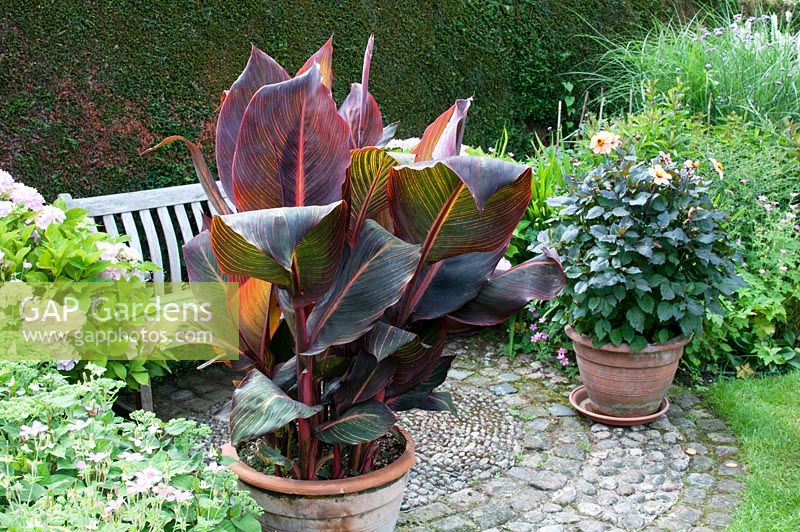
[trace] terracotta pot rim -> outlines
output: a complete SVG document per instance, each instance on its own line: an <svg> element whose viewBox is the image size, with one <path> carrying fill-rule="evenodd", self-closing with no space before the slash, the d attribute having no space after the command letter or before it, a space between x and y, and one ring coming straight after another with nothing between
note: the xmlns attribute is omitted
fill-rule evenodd
<svg viewBox="0 0 800 532"><path fill-rule="evenodd" d="M684 347L691 339L684 336L680 335L664 343L649 344L644 349L637 351L633 351L628 344L623 344L616 346L610 343L601 346L595 347L591 338L576 331L568 324L565 328L565 332L572 341L593 349L623 354L635 355L657 353Z"/></svg>
<svg viewBox="0 0 800 532"><path fill-rule="evenodd" d="M310 496L331 496L355 493L375 489L393 482L405 475L415 464L415 444L409 433L398 425L393 428L402 436L406 443L405 449L402 455L390 464L378 470L355 477L336 480L302 480L283 478L265 474L258 471L241 461L236 450L229 442L222 446L222 454L238 461L229 466L241 481L258 488L283 494Z"/></svg>

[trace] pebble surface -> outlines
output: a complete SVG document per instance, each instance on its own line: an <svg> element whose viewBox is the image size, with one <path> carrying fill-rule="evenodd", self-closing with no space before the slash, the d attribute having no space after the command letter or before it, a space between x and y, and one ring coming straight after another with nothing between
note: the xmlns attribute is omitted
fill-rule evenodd
<svg viewBox="0 0 800 532"><path fill-rule="evenodd" d="M481 336L457 337L446 348L458 357L443 387L452 393L459 414L454 417L446 413L413 411L399 415L400 423L410 431L417 445L417 464L411 472L398 528L402 531L530 531L721 530L728 525L739 502L744 466L738 462L738 443L725 424L692 393L676 387L670 391L671 411L649 425L629 428L611 428L576 415L567 402L568 392L578 384L522 355L513 360L497 353L502 347ZM156 411L161 417L190 417L210 424L214 430L212 441L219 444L227 440L226 404L231 392L231 379L237 375L220 366L213 366L199 375L183 375L153 388Z"/></svg>

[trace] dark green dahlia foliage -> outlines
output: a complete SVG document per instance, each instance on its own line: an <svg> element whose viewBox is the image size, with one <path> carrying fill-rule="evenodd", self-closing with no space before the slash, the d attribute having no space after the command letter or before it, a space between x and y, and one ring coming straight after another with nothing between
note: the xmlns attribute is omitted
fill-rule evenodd
<svg viewBox="0 0 800 532"><path fill-rule="evenodd" d="M443 355L446 324L450 319L475 326L497 324L532 300L554 298L565 282L559 261L553 256L542 256L500 274L494 271L531 198L531 169L491 158L458 157L469 100L459 100L427 129L411 164L398 166L398 161L377 146L389 136L367 85L373 38L369 39L362 78L338 110L330 92L332 47L330 40L293 78L264 53L254 49L244 72L226 94L217 125L217 157L221 183L235 209L219 208L208 230L184 246L191 281L238 281L241 353L253 366L234 393L230 425L233 444L265 436L270 450L265 455L279 474L301 479L340 478L370 470L378 446L373 442L387 433L396 422L395 411L411 409L455 410L449 394L435 390L445 379L453 357ZM197 172L211 191L217 190L215 181L205 170Z"/></svg>
<svg viewBox="0 0 800 532"><path fill-rule="evenodd" d="M668 153L645 163L619 150L609 156L605 162L569 185L569 194L551 199L550 204L560 208L561 224L548 234L540 234L540 241L548 240L563 253L567 280L562 296L566 303L560 318L581 333L592 337L596 345L627 343L637 351L649 343L664 342L679 335L690 336L701 331L706 308L720 313L719 297L731 295L741 282L734 272L735 246L723 229L728 215L715 208L709 193L710 182L696 172L697 162L689 160L673 163Z"/></svg>

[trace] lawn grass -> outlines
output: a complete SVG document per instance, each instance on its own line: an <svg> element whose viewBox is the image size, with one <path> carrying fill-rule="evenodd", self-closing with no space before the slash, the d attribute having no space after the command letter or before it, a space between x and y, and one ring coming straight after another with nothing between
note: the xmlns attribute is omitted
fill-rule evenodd
<svg viewBox="0 0 800 532"><path fill-rule="evenodd" d="M747 468L746 487L741 504L730 529L736 531L772 530L777 531L800 531L800 415L800 371L783 376L744 380L724 380L712 386L709 392L709 400L739 437L741 457Z"/></svg>

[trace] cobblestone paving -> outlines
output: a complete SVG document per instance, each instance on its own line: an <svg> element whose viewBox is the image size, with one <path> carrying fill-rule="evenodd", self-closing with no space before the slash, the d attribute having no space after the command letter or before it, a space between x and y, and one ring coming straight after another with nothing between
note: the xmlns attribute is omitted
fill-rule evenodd
<svg viewBox="0 0 800 532"><path fill-rule="evenodd" d="M443 413L411 413L401 418L418 443L419 460L411 476L398 528L402 531L518 531L693 530L697 531L725 529L737 505L743 471L737 460L737 443L726 426L690 392L674 387L670 394L672 405L669 414L644 427L612 428L581 418L568 406L567 393L578 384L558 373L550 372L523 355L511 361L497 352L501 347L481 337L461 337L453 340L447 348L458 356L445 385L463 407L456 420ZM231 395L230 381L237 375L221 367L213 367L196 374L190 372L154 388L155 409L163 417L186 416L210 422L218 432L217 442L224 437L224 413L217 410Z"/></svg>

